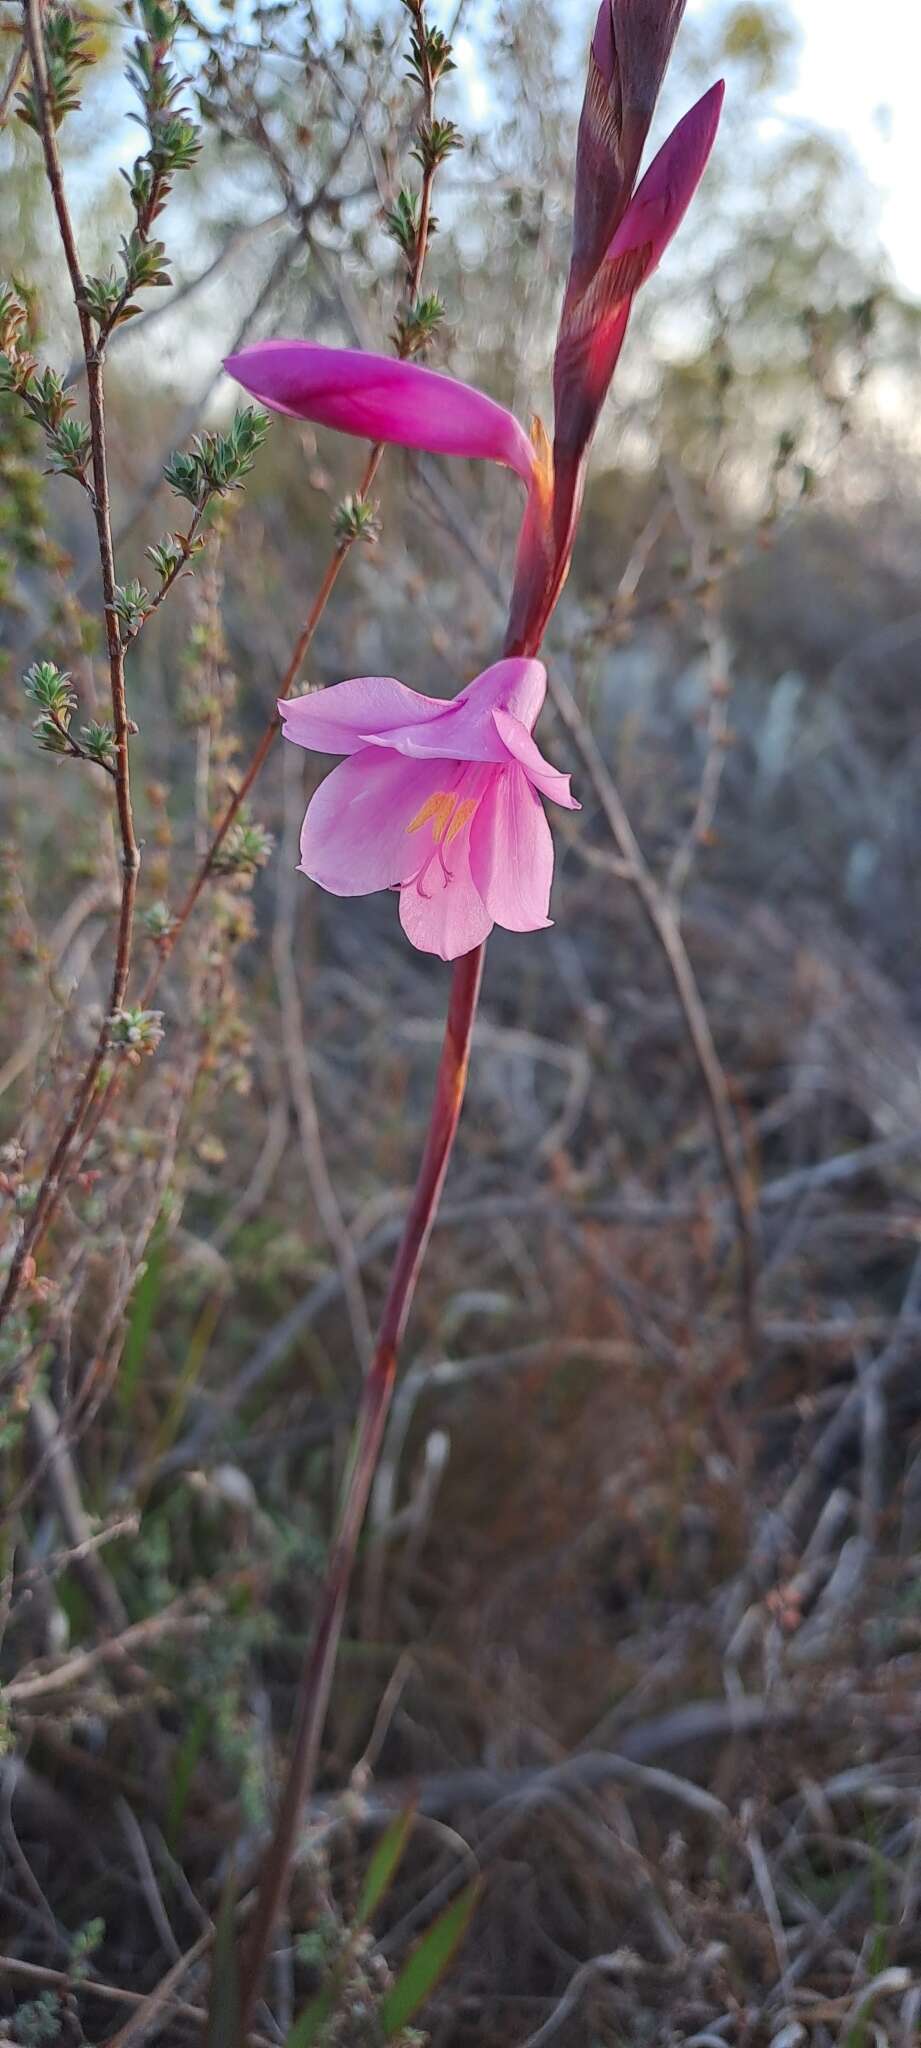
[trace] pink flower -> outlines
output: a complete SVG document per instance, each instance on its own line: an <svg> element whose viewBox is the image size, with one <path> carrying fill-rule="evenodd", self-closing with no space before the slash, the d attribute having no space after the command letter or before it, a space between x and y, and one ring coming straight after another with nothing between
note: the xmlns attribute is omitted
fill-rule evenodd
<svg viewBox="0 0 921 2048"><path fill-rule="evenodd" d="M553 868L552 839L540 796L576 810L568 779L543 757L531 735L546 690L546 671L537 660L517 658L497 662L448 702L418 694L391 677L364 676L279 705L286 738L307 749L349 756L323 782L308 806L301 835L301 870L334 895L353 896L398 886L402 928L414 946L450 961L483 943L495 923L519 933L546 927Z"/></svg>
<svg viewBox="0 0 921 2048"><path fill-rule="evenodd" d="M513 469L529 488L534 478L536 456L526 433L514 416L483 393L455 379L421 366L363 351L327 347L305 341L276 339L259 343L225 359L224 369L258 401L276 410L376 442L381 441L443 454L491 460Z"/></svg>

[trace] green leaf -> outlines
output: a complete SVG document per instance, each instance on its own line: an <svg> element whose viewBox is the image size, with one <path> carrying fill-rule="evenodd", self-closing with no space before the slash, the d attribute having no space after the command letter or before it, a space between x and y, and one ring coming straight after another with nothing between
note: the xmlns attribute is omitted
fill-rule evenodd
<svg viewBox="0 0 921 2048"><path fill-rule="evenodd" d="M312 2048L319 2038L323 2028L332 2015L335 2003L337 1985L335 1979L312 1999L300 2015L286 2038L284 2048Z"/></svg>
<svg viewBox="0 0 921 2048"><path fill-rule="evenodd" d="M370 1860L357 1906L357 1924L363 1927L373 1915L391 1885L407 1847L415 1819L415 1809L411 1806L404 1813L396 1815L384 1832Z"/></svg>
<svg viewBox="0 0 921 2048"><path fill-rule="evenodd" d="M160 1223L155 1228L148 1251L145 1266L133 1290L117 1383L119 1399L124 1414L130 1416L133 1411L156 1311L162 1290L166 1252L166 1231Z"/></svg>
<svg viewBox="0 0 921 2048"><path fill-rule="evenodd" d="M453 1903L434 1921L413 1952L396 1981L383 1999L378 2015L383 2039L389 2040L407 2025L434 1990L449 1967L467 1932L481 1890L481 1881L477 1879L468 1884Z"/></svg>
<svg viewBox="0 0 921 2048"><path fill-rule="evenodd" d="M180 1838L183 1820L195 1771L213 1716L205 1705L201 1705L193 1714L182 1739L173 1770L165 1827L165 1838L170 1852L175 1854Z"/></svg>
<svg viewBox="0 0 921 2048"><path fill-rule="evenodd" d="M205 2048L228 2048L240 2038L240 2008L239 1975L235 1940L234 1917L236 1898L236 1873L231 1869L222 1896L216 1922L213 1964Z"/></svg>

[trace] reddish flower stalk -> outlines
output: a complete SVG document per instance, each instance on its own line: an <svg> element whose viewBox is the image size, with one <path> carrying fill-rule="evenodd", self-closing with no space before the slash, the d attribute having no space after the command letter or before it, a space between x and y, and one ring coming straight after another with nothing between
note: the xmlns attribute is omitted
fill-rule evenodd
<svg viewBox="0 0 921 2048"><path fill-rule="evenodd" d="M486 949L482 945L455 963L448 1013L424 1155L390 1283L373 1360L365 1378L337 1532L331 1550L313 1636L300 1683L298 1713L273 1841L264 1865L243 1960L238 2039L242 2045L258 1994L275 1924L285 1896L305 1801L313 1781L357 1547L391 1400L399 1350L444 1183L464 1097L472 1033Z"/></svg>
<svg viewBox="0 0 921 2048"><path fill-rule="evenodd" d="M305 342L274 342L245 351L228 366L249 391L278 410L404 445L497 461L517 471L527 488L504 656L535 657L569 567L590 440L617 361L636 293L657 266L699 183L716 132L723 91L718 86L680 123L634 195L640 156L684 0L603 0L593 46L578 157L573 259L555 358L555 447L536 422L529 441L511 417L482 395L426 370L353 351L329 351ZM358 1543L391 1402L402 1336L440 1198L462 1105L485 948L482 942L455 960L447 1024L422 1164L391 1280L374 1357L364 1384L340 1514L299 1690L292 1752L245 1950L235 2048L241 2048L258 1997L279 1911L286 1896L306 1797L313 1783ZM383 743L418 760L427 752L416 725L432 721L434 708L421 702L396 743L392 714L397 682L365 677L300 714L302 741L349 751ZM398 836L429 824L433 800L444 841L466 810L454 789L429 795L417 817L394 822L348 783L360 811L347 824L362 859L388 834L383 882L374 863L357 879L373 888L405 880ZM311 841L311 873L337 893L353 893L329 854L335 819L332 798L323 801L323 845ZM486 760L506 776L505 754L482 753L478 737L457 760ZM527 755L538 786L562 780L534 750ZM341 711L359 693L362 717L345 732ZM437 716L444 721L469 705L472 690ZM503 730L522 749L513 718ZM531 916L514 927L531 928L544 919ZM378 706L366 722L365 702ZM473 879L482 872L474 850ZM528 725L522 745L533 748Z"/></svg>

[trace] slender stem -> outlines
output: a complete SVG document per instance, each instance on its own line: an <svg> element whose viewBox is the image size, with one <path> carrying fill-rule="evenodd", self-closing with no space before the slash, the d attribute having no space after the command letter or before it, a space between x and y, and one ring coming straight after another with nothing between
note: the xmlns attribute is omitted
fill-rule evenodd
<svg viewBox="0 0 921 2048"><path fill-rule="evenodd" d="M13 1257L0 1305L0 1326L12 1309L35 1249L56 1208L69 1156L94 1094L109 1044L111 1017L122 1008L127 991L140 854L133 821L128 742L130 729L125 685L124 652L116 606L116 581L108 476L102 352L98 348L85 302L86 289L67 201L55 130L49 107L40 0L26 0L25 25L45 166L77 313L86 367L93 471L93 506L101 574L114 735L116 804L121 845L122 882L114 964L108 1010L43 1176L32 1212Z"/></svg>
<svg viewBox="0 0 921 2048"><path fill-rule="evenodd" d="M170 927L159 946L157 956L141 990L140 1007L150 1005L165 966L185 928L214 869L220 850L266 761L280 729L274 712L265 727L239 785L231 796L215 828L212 839ZM355 543L352 537L339 542L332 554L277 691L277 701L286 699L294 688L341 571ZM436 165L427 165L423 177L418 228L408 280L410 303L418 296L431 234L431 204ZM87 1129L83 1151L108 1115L122 1078L118 1070L112 1076ZM384 452L384 443L372 445L357 491L358 498L365 498L373 486ZM424 98L428 119L432 117L435 88L427 58L425 62ZM28 1250L33 1253L51 1216L34 1219Z"/></svg>
<svg viewBox="0 0 921 2048"><path fill-rule="evenodd" d="M301 1675L291 1754L272 1841L264 1864L242 1968L240 2010L236 2048L242 2048L263 1978L274 1929L286 1895L304 1805L313 1784L358 1544L392 1399L400 1345L438 1207L464 1099L472 1035L486 951L483 945L455 962L445 1032L425 1147L413 1198L394 1263L376 1346L363 1388L337 1531L328 1562L314 1632ZM408 282L410 305L417 299L431 227L431 201L435 164L425 169L415 247ZM432 118L435 85L425 56L423 82L427 117ZM371 476L382 451L373 450ZM372 477L366 475L360 490L364 496Z"/></svg>
<svg viewBox="0 0 921 2048"><path fill-rule="evenodd" d="M176 916L141 1000L147 1003L164 964L185 925L213 869L214 862L227 833L234 822L273 745L278 729L277 718L269 720L240 784L230 800L216 828L211 845ZM280 701L288 697L293 689L340 572L354 542L349 539L339 543L331 557L315 599L294 648L277 694ZM418 226L408 280L409 304L417 300L430 240L432 195L437 164L427 164L422 179ZM356 494L363 500L372 487L383 456L383 443L373 445ZM435 86L427 56L423 56L425 116L431 121L434 108Z"/></svg>
<svg viewBox="0 0 921 2048"><path fill-rule="evenodd" d="M164 964L188 920L209 877L222 844L262 768L278 733L278 721L273 715L266 726L243 777L220 818L207 853L184 898L143 993L142 1002L147 1003L157 983ZM340 542L331 557L313 603L294 648L277 693L279 702L287 698L294 688L325 609L354 541L350 538ZM418 226L408 280L409 303L417 299L427 254L431 229L431 203L437 164L431 163L425 167L421 190ZM372 487L384 453L384 444L378 443L373 445L356 494L363 500ZM428 58L424 57L423 89L427 119L433 118L435 87Z"/></svg>
<svg viewBox="0 0 921 2048"><path fill-rule="evenodd" d="M221 848L267 758L279 730L277 717L273 713L264 730L240 783L230 799L216 827L206 854L196 873L166 938L161 945L159 957L145 985L141 1002L148 1002L164 965L195 907L210 876ZM277 693L279 701L286 699L295 687L304 662L343 566L354 542L347 540L338 544L331 557L314 600L291 654ZM364 497L372 485L383 455L383 444L376 444L371 450L358 490L358 496Z"/></svg>
<svg viewBox="0 0 921 2048"><path fill-rule="evenodd" d="M285 1893L305 1801L312 1786L357 1545L392 1396L399 1349L440 1198L463 1103L473 1028L486 948L481 947L456 961L426 1146L391 1279L372 1363L365 1378L337 1532L329 1559L314 1632L301 1678L297 1722L274 1835L265 1863L243 1961L239 2039L241 2043L255 2006L276 1921Z"/></svg>
<svg viewBox="0 0 921 2048"><path fill-rule="evenodd" d="M425 164L421 189L418 222L408 284L409 301L412 306L418 295L428 248L431 224L431 203L437 165L436 160L430 159ZM423 78L423 92L426 122L431 123L434 115L435 87L424 34L420 39L420 54Z"/></svg>
<svg viewBox="0 0 921 2048"><path fill-rule="evenodd" d="M170 928L159 943L157 954L140 992L140 1008L149 1007L165 967L194 910L213 871L222 846L267 759L279 731L279 720L273 711L239 784L229 799ZM293 690L341 570L355 542L351 538L336 545L278 687L277 702L286 699ZM118 1069L112 1075L86 1128L81 1156L108 1115L123 1077ZM371 488L384 452L383 443L372 446L357 492L362 497Z"/></svg>
<svg viewBox="0 0 921 2048"><path fill-rule="evenodd" d="M184 572L195 549L195 545L207 507L203 504L197 507L186 532L177 536L179 556L163 580L158 590L145 609L139 626L133 637L135 638L164 602L179 578Z"/></svg>
<svg viewBox="0 0 921 2048"><path fill-rule="evenodd" d="M0 89L0 130L5 126L15 98L24 74L27 60L27 49L25 37L22 37L14 53L5 78Z"/></svg>

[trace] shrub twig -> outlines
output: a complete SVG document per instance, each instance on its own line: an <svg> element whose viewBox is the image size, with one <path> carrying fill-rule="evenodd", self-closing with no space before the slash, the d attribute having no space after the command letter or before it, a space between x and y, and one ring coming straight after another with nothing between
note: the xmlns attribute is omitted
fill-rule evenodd
<svg viewBox="0 0 921 2048"><path fill-rule="evenodd" d="M91 440L92 502L101 575L113 724L114 778L122 873L115 956L107 1011L38 1189L33 1209L14 1253L0 1305L0 1326L14 1306L37 1243L51 1221L63 1184L69 1157L91 1103L110 1042L111 1021L124 1007L129 977L140 854L133 814L129 756L130 725L125 684L125 651L120 628L109 490L104 391L104 348L98 344L86 302L86 287L64 185L60 155L49 101L40 0L26 0L25 28L44 163L79 323L86 371Z"/></svg>

